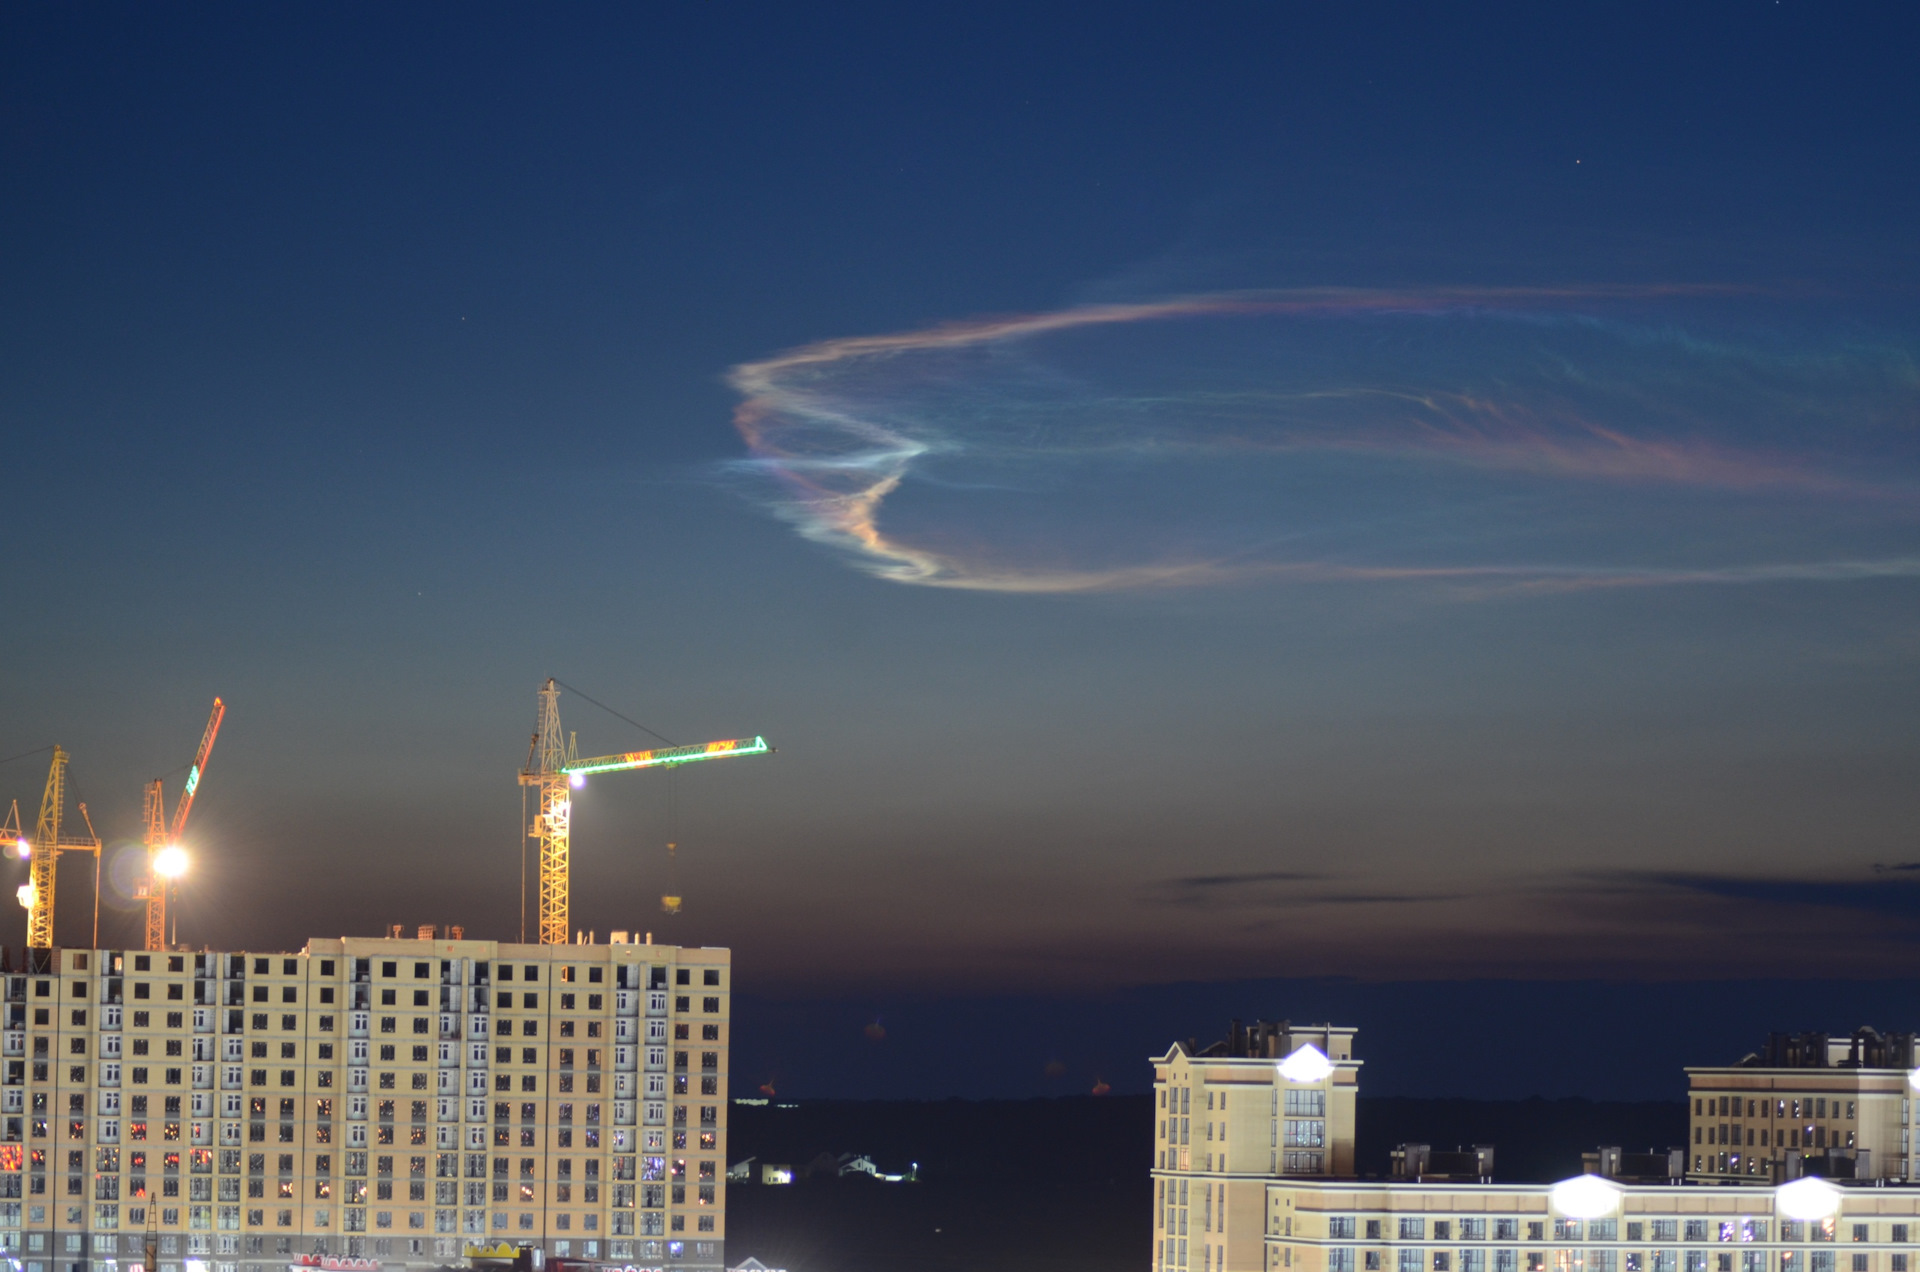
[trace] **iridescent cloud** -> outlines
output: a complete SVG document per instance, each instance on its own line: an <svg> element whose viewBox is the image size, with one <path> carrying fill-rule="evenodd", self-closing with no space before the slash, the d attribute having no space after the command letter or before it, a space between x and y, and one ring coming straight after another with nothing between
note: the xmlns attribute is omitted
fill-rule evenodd
<svg viewBox="0 0 1920 1272"><path fill-rule="evenodd" d="M1703 288L1239 293L1093 306L820 342L733 369L737 423L751 455L733 467L772 512L874 575L898 583L1008 591L1058 592L1216 584L1253 579L1419 581L1504 589L1844 580L1920 574L1914 432L1920 389L1911 345L1893 336L1848 334L1771 301Z"/></svg>

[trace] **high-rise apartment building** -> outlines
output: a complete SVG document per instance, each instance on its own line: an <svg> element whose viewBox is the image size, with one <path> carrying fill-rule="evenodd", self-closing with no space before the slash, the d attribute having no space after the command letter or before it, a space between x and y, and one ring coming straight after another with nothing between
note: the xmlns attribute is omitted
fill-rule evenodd
<svg viewBox="0 0 1920 1272"><path fill-rule="evenodd" d="M1203 1048L1191 1042L1174 1044L1155 1064L1154 1272L1256 1272L1265 1267L1266 1189L1271 1179L1351 1176L1354 1172L1355 1103L1360 1062L1352 1057L1353 1028L1257 1023L1249 1029L1234 1021L1226 1039Z"/></svg>
<svg viewBox="0 0 1920 1272"><path fill-rule="evenodd" d="M300 953L29 950L24 966L6 971L0 1034L0 1246L22 1272L108 1272L138 1263L146 1232L156 1233L163 1272L281 1272L291 1256L321 1254L425 1265L457 1260L469 1246L507 1243L544 1249L549 1257L716 1271L724 1267L729 951L631 943L551 946L430 939L313 939Z"/></svg>

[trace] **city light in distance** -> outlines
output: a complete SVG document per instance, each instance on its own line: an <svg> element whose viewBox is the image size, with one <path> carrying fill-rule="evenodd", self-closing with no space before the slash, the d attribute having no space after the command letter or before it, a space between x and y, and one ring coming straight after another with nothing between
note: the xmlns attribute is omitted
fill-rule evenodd
<svg viewBox="0 0 1920 1272"><path fill-rule="evenodd" d="M1836 1187L1815 1176L1807 1176L1784 1185L1778 1189L1776 1196L1779 1211L1788 1218L1803 1221L1817 1221L1831 1217L1840 1209L1841 1193Z"/></svg>
<svg viewBox="0 0 1920 1272"><path fill-rule="evenodd" d="M1292 1083L1309 1084L1321 1082L1334 1071L1333 1063L1318 1049L1311 1044L1304 1044L1277 1066L1278 1071L1283 1078Z"/></svg>
<svg viewBox="0 0 1920 1272"><path fill-rule="evenodd" d="M189 863L188 853L177 845L168 845L155 855L153 868L156 874L168 879L177 879L187 871Z"/></svg>
<svg viewBox="0 0 1920 1272"><path fill-rule="evenodd" d="M1584 1220L1597 1218L1611 1214L1618 1208L1620 1190L1599 1177L1588 1174L1560 1182L1553 1187L1550 1194L1550 1202L1554 1211L1565 1217Z"/></svg>

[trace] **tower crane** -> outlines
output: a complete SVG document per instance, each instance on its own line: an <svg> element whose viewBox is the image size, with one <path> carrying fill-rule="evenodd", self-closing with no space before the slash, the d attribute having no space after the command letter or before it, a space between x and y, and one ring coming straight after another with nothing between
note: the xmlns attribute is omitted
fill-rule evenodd
<svg viewBox="0 0 1920 1272"><path fill-rule="evenodd" d="M558 706L559 688L552 677L538 694L539 714L526 765L519 774L520 786L537 788L539 811L525 833L539 842L538 942L542 944L568 944L570 939L570 834L571 790L584 786L588 775L648 768L670 768L704 760L768 754L773 750L762 737L723 740L688 746L676 746L583 759L577 757L574 737L562 733Z"/></svg>
<svg viewBox="0 0 1920 1272"><path fill-rule="evenodd" d="M198 750L177 801L171 825L167 824L162 778L155 778L146 785L144 815L149 871L148 879L136 887L135 896L146 900L146 925L145 950L158 951L168 948L167 915L169 897L186 865L186 855L179 845L200 782L205 772L225 710L223 700L216 698Z"/></svg>
<svg viewBox="0 0 1920 1272"><path fill-rule="evenodd" d="M56 744L33 839L17 837L15 849L29 860L30 868L29 882L18 890L19 901L28 911L27 946L31 949L51 949L54 936L55 889L58 857L63 853L86 852L94 856L94 901L93 944L98 945L98 908L102 841L94 831L85 802L77 802L77 810L88 831L85 837L62 832L68 782L67 769L71 755Z"/></svg>

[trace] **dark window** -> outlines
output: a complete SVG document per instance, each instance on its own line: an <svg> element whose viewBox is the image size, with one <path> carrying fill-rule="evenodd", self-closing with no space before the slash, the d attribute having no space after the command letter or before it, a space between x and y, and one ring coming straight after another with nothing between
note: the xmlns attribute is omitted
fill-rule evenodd
<svg viewBox="0 0 1920 1272"><path fill-rule="evenodd" d="M718 969L706 969L703 973L703 984L707 986L718 986L720 983L720 973Z"/></svg>
<svg viewBox="0 0 1920 1272"><path fill-rule="evenodd" d="M393 961L383 961L381 965L381 974L383 978L394 978L397 974L397 963Z"/></svg>
<svg viewBox="0 0 1920 1272"><path fill-rule="evenodd" d="M691 976L690 969L684 968L676 969L675 980L676 985L688 985L691 983L690 976Z"/></svg>

